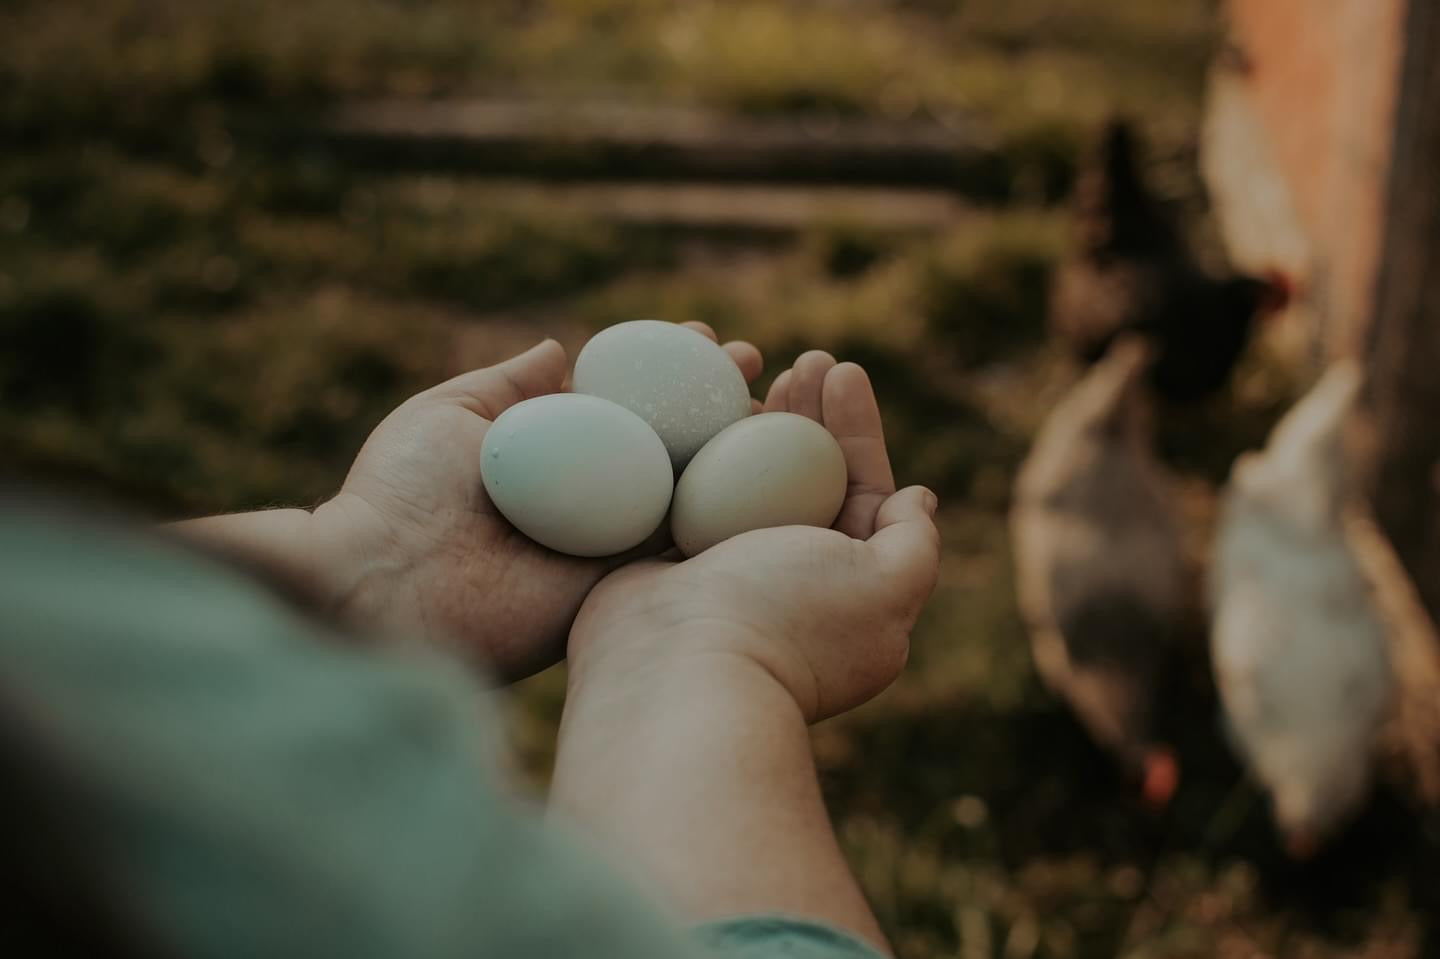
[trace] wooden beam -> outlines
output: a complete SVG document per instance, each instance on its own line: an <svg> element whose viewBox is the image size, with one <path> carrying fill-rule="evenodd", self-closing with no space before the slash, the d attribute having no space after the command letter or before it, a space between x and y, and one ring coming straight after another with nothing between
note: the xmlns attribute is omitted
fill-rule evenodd
<svg viewBox="0 0 1440 959"><path fill-rule="evenodd" d="M835 224L898 231L933 231L971 225L986 214L975 211L952 192L932 189L897 189L874 186L818 186L793 184L707 183L675 182L661 183L570 181L560 183L514 179L479 179L468 182L467 189L478 189L508 202L531 200L552 209L601 220L698 230L727 230L787 233Z"/></svg>
<svg viewBox="0 0 1440 959"><path fill-rule="evenodd" d="M1370 423L1367 485L1376 518L1410 575L1432 620L1440 621L1440 5L1425 0L1410 3L1380 274L1366 348L1370 380L1367 399Z"/></svg>
<svg viewBox="0 0 1440 959"><path fill-rule="evenodd" d="M979 127L841 117L827 114L774 117L742 117L689 108L646 106L607 102L545 103L521 100L471 100L467 101L384 101L353 103L340 108L322 125L321 136L342 151L348 162L388 169L418 169L551 179L684 180L885 184L904 187L939 187L985 194L1007 194L1014 171L985 140ZM1039 172L1062 189L1069 159L1061 149L1048 159L1043 145L1034 146L1037 164L1056 166Z"/></svg>

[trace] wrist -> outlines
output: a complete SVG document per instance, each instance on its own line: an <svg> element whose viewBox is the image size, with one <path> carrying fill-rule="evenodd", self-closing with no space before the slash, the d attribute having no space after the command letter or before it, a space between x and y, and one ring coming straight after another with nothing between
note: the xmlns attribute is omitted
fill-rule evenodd
<svg viewBox="0 0 1440 959"><path fill-rule="evenodd" d="M806 721L816 714L818 694L813 673L791 644L766 635L749 626L722 619L699 619L656 622L643 619L599 629L585 628L583 616L571 636L568 658L568 696L580 698L598 690L651 695L654 690L705 681L705 676L723 678L727 688L738 691L742 685L765 686L780 690Z"/></svg>
<svg viewBox="0 0 1440 959"><path fill-rule="evenodd" d="M569 666L567 688L557 745L559 759L552 797L560 808L592 801L584 789L575 790L564 770L574 766L577 756L588 769L599 752L636 750L658 763L662 753L690 749L692 744L723 739L744 728L764 728L772 734L808 744L807 721L790 690L768 670L749 657L720 649L679 656L634 657L617 654L586 658Z"/></svg>
<svg viewBox="0 0 1440 959"><path fill-rule="evenodd" d="M309 516L307 539L302 548L308 562L337 612L361 626L378 624L392 611L389 596L395 581L405 572L404 552L399 549L382 518L361 498L342 492L315 509Z"/></svg>

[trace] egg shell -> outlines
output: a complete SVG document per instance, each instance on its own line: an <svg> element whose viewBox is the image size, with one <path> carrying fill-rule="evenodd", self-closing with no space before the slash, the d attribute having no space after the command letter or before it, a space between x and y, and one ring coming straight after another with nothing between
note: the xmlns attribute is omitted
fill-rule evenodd
<svg viewBox="0 0 1440 959"><path fill-rule="evenodd" d="M671 513L671 528L676 544L686 556L693 556L726 539L751 530L790 525L828 527L837 519L846 495L848 477L843 452L832 435L816 421L793 413L771 412L747 417L719 433L695 455L677 483Z"/></svg>
<svg viewBox="0 0 1440 959"><path fill-rule="evenodd" d="M601 331L584 346L577 358L573 376L573 391L602 397L624 406L645 420L661 438L677 471L683 468L705 443L727 426L751 414L751 398L742 374L728 354L706 336L682 326L651 319L618 324Z"/></svg>
<svg viewBox="0 0 1440 959"><path fill-rule="evenodd" d="M534 541L559 552L585 557L615 555L640 544L662 524L673 493L673 472L667 452L652 428L629 410L598 397L573 394L553 394L525 400L502 413L491 426L481 445L481 471L485 489L497 509L519 530Z"/></svg>

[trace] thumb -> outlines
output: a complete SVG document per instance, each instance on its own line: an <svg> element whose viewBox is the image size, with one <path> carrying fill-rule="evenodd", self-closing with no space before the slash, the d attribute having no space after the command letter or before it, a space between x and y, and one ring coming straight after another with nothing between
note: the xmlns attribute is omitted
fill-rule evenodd
<svg viewBox="0 0 1440 959"><path fill-rule="evenodd" d="M940 538L932 517L938 501L935 495L924 486L911 486L888 497L880 507L876 517L876 532L868 541L885 575L896 580L896 587L912 593L918 601L927 598L934 586L938 575Z"/></svg>
<svg viewBox="0 0 1440 959"><path fill-rule="evenodd" d="M423 394L439 400L457 403L485 418L492 420L507 408L527 399L556 392L561 389L568 367L568 359L563 347L554 339L546 339L525 352L496 365L464 373L435 387Z"/></svg>

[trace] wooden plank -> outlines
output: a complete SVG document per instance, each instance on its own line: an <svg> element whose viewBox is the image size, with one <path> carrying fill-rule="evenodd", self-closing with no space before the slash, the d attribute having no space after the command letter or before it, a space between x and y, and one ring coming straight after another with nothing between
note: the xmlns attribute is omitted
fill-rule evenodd
<svg viewBox="0 0 1440 959"><path fill-rule="evenodd" d="M1368 338L1368 363L1371 381L1367 398L1372 417L1370 492L1377 519L1416 584L1420 596L1432 619L1440 620L1440 5L1420 0L1411 4L1406 34L1407 43L1388 200L1383 257L1375 311Z"/></svg>
<svg viewBox="0 0 1440 959"><path fill-rule="evenodd" d="M790 232L837 223L889 230L935 230L955 227L976 213L952 192L930 189L905 190L879 187L786 185L743 183L624 183L583 181L558 184L523 180L482 180L473 185L511 201L533 199L551 208L605 220L682 228Z"/></svg>
<svg viewBox="0 0 1440 959"><path fill-rule="evenodd" d="M1306 364L1334 355L1355 355L1359 333L1370 320L1381 253L1386 196L1408 0L1226 0L1226 47L1212 70L1203 137L1203 162L1221 232L1233 263L1249 271L1280 268L1297 281L1301 295L1282 323L1266 328L1271 347L1290 362Z"/></svg>
<svg viewBox="0 0 1440 959"><path fill-rule="evenodd" d="M323 125L322 136L342 149L348 161L379 167L457 171L554 179L611 179L881 183L910 187L1008 189L1010 174L982 138L980 128L810 115L751 119L695 109L606 102L460 101L390 101L344 105Z"/></svg>
<svg viewBox="0 0 1440 959"><path fill-rule="evenodd" d="M1440 622L1440 374L1440 181L1440 7L1426 0L1413 0L1410 6L1385 215L1381 263L1371 322L1365 330L1364 353L1369 375L1362 427L1356 430L1369 503L1380 534L1369 538L1375 548L1361 551L1387 621L1397 681L1397 743L1409 757L1422 795L1432 803L1440 802L1440 648L1434 623ZM1394 561L1376 562L1389 548Z"/></svg>

